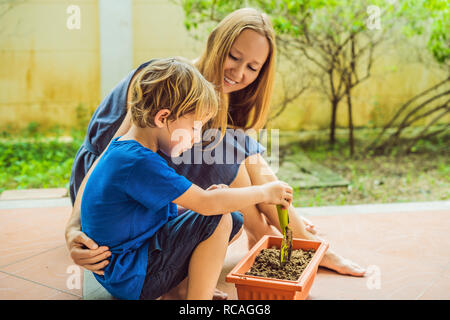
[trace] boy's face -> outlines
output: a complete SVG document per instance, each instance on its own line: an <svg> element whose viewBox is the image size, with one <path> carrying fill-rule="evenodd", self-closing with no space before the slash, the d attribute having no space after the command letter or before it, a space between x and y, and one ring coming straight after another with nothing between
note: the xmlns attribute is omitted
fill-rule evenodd
<svg viewBox="0 0 450 320"><path fill-rule="evenodd" d="M195 120L195 113L190 113L173 121L169 121L162 129L162 133L159 138L159 149L168 156L177 157L187 150L192 148L193 144L201 141L201 132L202 122Z"/></svg>

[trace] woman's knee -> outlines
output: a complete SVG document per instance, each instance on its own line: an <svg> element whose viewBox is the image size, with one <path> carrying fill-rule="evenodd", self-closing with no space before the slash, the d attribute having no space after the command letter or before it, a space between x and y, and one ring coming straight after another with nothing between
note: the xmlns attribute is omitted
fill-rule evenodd
<svg viewBox="0 0 450 320"><path fill-rule="evenodd" d="M264 159L260 154L255 154L248 157L240 164L237 175L233 181L229 186L234 188L245 187L255 185L259 185L270 182L279 180L276 175Z"/></svg>
<svg viewBox="0 0 450 320"><path fill-rule="evenodd" d="M260 154L256 154L247 158L244 163L245 165L245 169L253 185L258 185L278 180L276 175L264 159Z"/></svg>
<svg viewBox="0 0 450 320"><path fill-rule="evenodd" d="M230 187L234 188L238 188L250 186L252 185L252 182L247 171L247 170L244 160L240 165L237 173L235 178L230 185Z"/></svg>

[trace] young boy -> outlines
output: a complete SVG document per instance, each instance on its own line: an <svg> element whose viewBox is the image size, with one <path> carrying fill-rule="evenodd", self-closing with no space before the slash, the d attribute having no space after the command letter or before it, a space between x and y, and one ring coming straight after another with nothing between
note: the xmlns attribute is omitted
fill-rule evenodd
<svg viewBox="0 0 450 320"><path fill-rule="evenodd" d="M186 299L211 299L220 274L229 242L237 237L242 225L242 214L233 211L258 203L281 204L287 207L292 199L292 189L286 184L278 181L263 185L236 189L219 188L214 186L204 190L177 174L156 151L160 151L168 155L177 156L201 140L195 121L206 122L217 113L218 103L214 89L190 63L180 58L156 60L142 70L131 85L133 97L131 104L132 126L126 134L113 140L94 168L86 184L81 203L81 229L95 241L110 248L111 256L102 276L94 273L95 278L114 296L123 299L155 299L163 295L179 290L182 283L187 284ZM174 132L184 132L183 138L173 142ZM179 216L176 204L189 209Z"/></svg>

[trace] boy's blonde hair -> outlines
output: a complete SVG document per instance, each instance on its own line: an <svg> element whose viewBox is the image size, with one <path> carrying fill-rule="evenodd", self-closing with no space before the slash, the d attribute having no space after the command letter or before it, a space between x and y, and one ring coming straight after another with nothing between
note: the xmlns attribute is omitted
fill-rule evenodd
<svg viewBox="0 0 450 320"><path fill-rule="evenodd" d="M209 35L206 48L196 65L205 78L214 83L219 91L220 101L220 108L218 114L210 123L211 127L222 127L226 124L230 127L247 129L251 128L258 129L263 128L267 120L273 90L275 71L275 58L276 52L275 33L269 17L265 14L253 8L242 8L231 13L225 17ZM265 37L269 44L269 54L256 80L244 89L230 93L228 97L223 93L222 86L224 75L224 63L235 40L244 29L250 29Z"/></svg>
<svg viewBox="0 0 450 320"><path fill-rule="evenodd" d="M217 114L218 106L218 98L214 88L188 60L180 57L160 59L152 62L141 70L130 85L131 95L131 100L129 106L134 124L142 128L155 126L154 122L154 118L158 111L166 109L172 111L167 120L175 120L189 113L195 113L195 118L204 123Z"/></svg>

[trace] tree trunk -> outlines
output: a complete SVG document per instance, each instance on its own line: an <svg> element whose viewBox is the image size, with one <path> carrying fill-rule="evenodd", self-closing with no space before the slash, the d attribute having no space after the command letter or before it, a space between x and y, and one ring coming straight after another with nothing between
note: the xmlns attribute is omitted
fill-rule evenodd
<svg viewBox="0 0 450 320"><path fill-rule="evenodd" d="M334 147L335 143L335 134L336 122L336 118L338 102L337 100L333 100L332 102L331 100L332 106L332 110L330 127L330 131L329 140L330 148Z"/></svg>
<svg viewBox="0 0 450 320"><path fill-rule="evenodd" d="M353 130L352 111L351 91L349 85L346 85L346 93L348 109L348 113L349 139L350 156L353 157L354 153L354 139Z"/></svg>
<svg viewBox="0 0 450 320"><path fill-rule="evenodd" d="M351 50L350 69L347 75L346 79L345 88L347 99L348 110L349 132L349 138L350 156L353 157L354 153L354 145L353 128L352 109L351 88L357 84L352 84L352 74L356 74L355 66L356 60L355 62L356 57L355 50L355 43L356 39L354 34L351 37ZM359 81L357 77L356 81Z"/></svg>

